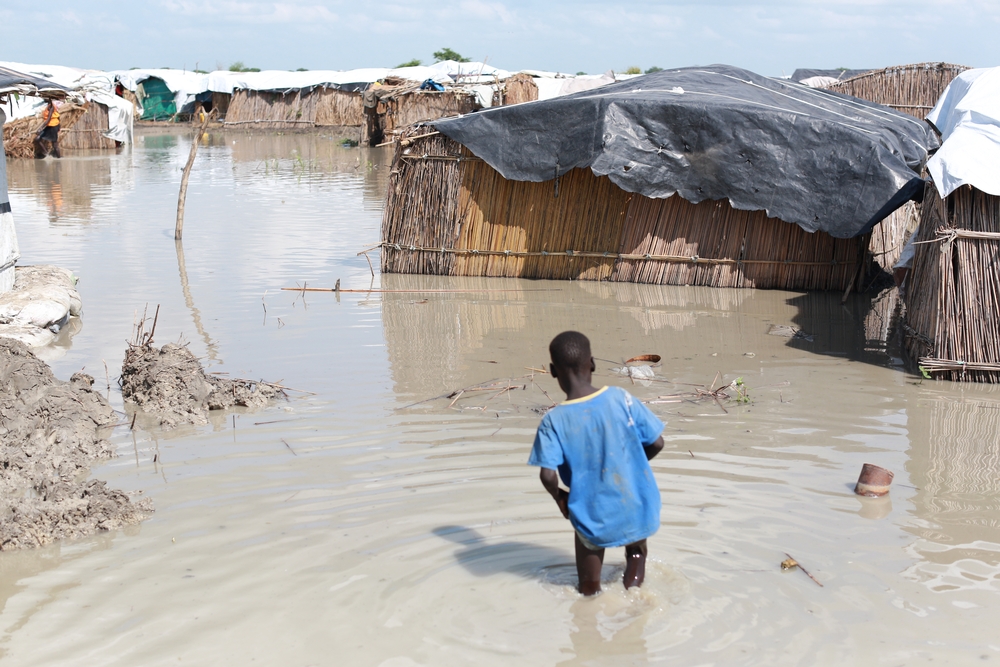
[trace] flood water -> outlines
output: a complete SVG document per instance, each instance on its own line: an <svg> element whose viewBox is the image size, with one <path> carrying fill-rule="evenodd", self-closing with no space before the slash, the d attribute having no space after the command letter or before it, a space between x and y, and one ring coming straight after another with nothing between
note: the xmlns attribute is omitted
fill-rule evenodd
<svg viewBox="0 0 1000 667"><path fill-rule="evenodd" d="M862 296L840 304L840 295L610 284L376 275L358 251L377 242L390 152L348 148L320 135L214 134L201 149L190 181L183 247L172 240L178 184L191 139L182 133L138 137L134 151L7 164L23 263L54 263L76 272L84 305L82 327L51 361L58 378L84 368L123 410L115 382L136 316L160 306L155 342L186 341L212 372L278 381L304 392L259 412L219 415L207 426L168 431L120 428L111 436L120 456L92 471L112 486L152 497L157 512L140 526L27 552L0 553L0 653L4 665L699 665L992 664L1000 662L1000 444L1000 394L987 387L925 382L909 374L872 334L879 324ZM665 502L644 588L622 591L623 549L607 552L605 593L590 600L576 595L571 529L525 463L541 412L561 397L555 382L542 373L551 336L570 327L589 334L599 361L595 384L624 385L667 422L664 452L652 462ZM865 461L895 472L890 497L866 500L851 491ZM659 398L713 384L743 378L752 402ZM645 352L664 357L654 382L643 385L611 372L624 359ZM290 285L331 287L338 278L345 288L480 290L458 292L282 293ZM813 340L767 335L772 324L800 326ZM483 391L425 401L492 380L511 391ZM778 567L788 553L820 581Z"/></svg>

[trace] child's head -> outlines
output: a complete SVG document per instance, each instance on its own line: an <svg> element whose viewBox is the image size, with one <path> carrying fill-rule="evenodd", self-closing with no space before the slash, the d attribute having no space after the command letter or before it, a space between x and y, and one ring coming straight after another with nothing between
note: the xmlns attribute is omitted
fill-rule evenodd
<svg viewBox="0 0 1000 667"><path fill-rule="evenodd" d="M567 331L558 335L551 341L549 348L552 364L559 370L572 372L590 370L592 357L589 339L584 334L574 331Z"/></svg>

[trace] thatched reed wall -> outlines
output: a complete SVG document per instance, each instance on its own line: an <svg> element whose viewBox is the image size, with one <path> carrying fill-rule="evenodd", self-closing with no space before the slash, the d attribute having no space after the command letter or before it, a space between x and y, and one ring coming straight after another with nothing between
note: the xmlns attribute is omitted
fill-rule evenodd
<svg viewBox="0 0 1000 667"><path fill-rule="evenodd" d="M60 117L59 145L61 150L73 150L83 148L114 148L115 142L100 135L108 130L108 116L106 107L95 103L89 103L84 105L64 104L59 105ZM5 152L8 157L30 158L35 156L34 139L44 124L45 113L23 118L5 123L3 127L3 140ZM83 123L79 131L74 131L79 123Z"/></svg>
<svg viewBox="0 0 1000 667"><path fill-rule="evenodd" d="M115 149L117 144L114 140L103 136L109 129L109 114L108 109L105 105L91 101L85 105L85 110L70 127L60 128L59 139L60 150L82 150Z"/></svg>
<svg viewBox="0 0 1000 667"><path fill-rule="evenodd" d="M831 84L828 89L887 106L922 119L933 108L948 85L957 75L970 68L965 66L939 62L937 63L924 63L896 66L868 72L858 76Z"/></svg>
<svg viewBox="0 0 1000 667"><path fill-rule="evenodd" d="M432 91L410 90L398 95L383 96L379 101L378 115L382 117L381 128L383 134L388 135L416 123L430 121L470 113L480 108L476 96L470 92L456 87L440 92Z"/></svg>
<svg viewBox="0 0 1000 667"><path fill-rule="evenodd" d="M510 181L456 143L439 134L402 140L397 146L383 221L382 268L384 272L619 281L662 284L793 289L845 289L858 279L867 239L836 239L824 233L809 234L796 225L767 217L763 212L739 211L724 202L708 201L695 205L677 196L661 200L630 194L588 170L576 169L553 181L538 183Z"/></svg>
<svg viewBox="0 0 1000 667"><path fill-rule="evenodd" d="M1000 197L986 194L970 186L962 186L942 201L933 186L928 186L924 201L922 218L906 296L906 346L910 356L935 377L961 381L1000 382L1000 271L996 265L1000 253Z"/></svg>
<svg viewBox="0 0 1000 667"><path fill-rule="evenodd" d="M538 98L538 88L534 81L533 77L527 74L519 73L510 77L503 82L502 89L502 97L500 104L505 105L516 104L531 101L536 101Z"/></svg>
<svg viewBox="0 0 1000 667"><path fill-rule="evenodd" d="M364 122L362 93L329 88L316 88L311 90L297 90L285 93L245 90L237 90L233 93L226 112L225 124L272 129L319 126L361 126Z"/></svg>

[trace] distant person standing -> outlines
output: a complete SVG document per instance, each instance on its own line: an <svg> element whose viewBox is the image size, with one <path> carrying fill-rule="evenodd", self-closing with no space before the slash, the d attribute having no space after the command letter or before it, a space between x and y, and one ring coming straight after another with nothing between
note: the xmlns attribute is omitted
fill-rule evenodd
<svg viewBox="0 0 1000 667"><path fill-rule="evenodd" d="M60 158L61 156L58 146L58 137L60 126L60 114L53 101L50 98L46 107L44 123L43 127L35 139L36 149L36 155L43 157L49 153L45 151L43 142L49 142L51 145L51 154L56 158Z"/></svg>

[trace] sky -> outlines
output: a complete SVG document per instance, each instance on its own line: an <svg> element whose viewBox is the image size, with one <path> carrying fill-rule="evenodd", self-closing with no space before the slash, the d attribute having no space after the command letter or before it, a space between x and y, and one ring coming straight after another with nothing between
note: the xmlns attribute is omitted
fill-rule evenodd
<svg viewBox="0 0 1000 667"><path fill-rule="evenodd" d="M48 3L31 0L4 0L0 5L0 60L109 70L160 67L212 70L238 62L263 69L350 69L362 67L391 67L415 58L432 64L434 51L446 46L469 58L509 70L531 69L595 73L637 67L673 67L727 63L767 75L789 75L797 68L874 68L918 62L943 61L979 67L1000 65L1000 3L993 0L824 0L699 1L652 2L641 0L596 2L493 0L378 2L323 0L285 0L277 3L248 0L64 0Z"/></svg>

